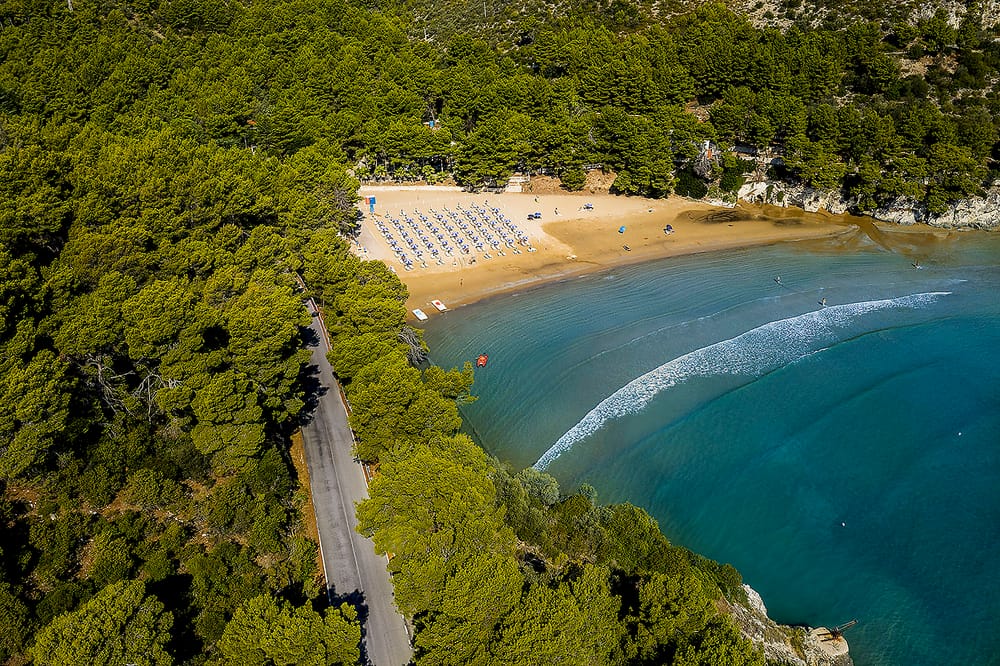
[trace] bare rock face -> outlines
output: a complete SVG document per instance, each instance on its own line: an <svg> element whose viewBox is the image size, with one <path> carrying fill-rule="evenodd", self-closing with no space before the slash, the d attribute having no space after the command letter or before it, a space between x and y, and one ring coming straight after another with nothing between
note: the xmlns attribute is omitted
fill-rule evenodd
<svg viewBox="0 0 1000 666"><path fill-rule="evenodd" d="M1000 230L1000 190L994 186L984 197L978 197L961 201L953 205L943 214L929 218L926 223L936 226L947 228L968 228L986 230Z"/></svg>
<svg viewBox="0 0 1000 666"><path fill-rule="evenodd" d="M877 219L888 222L904 225L910 225L928 221L923 207L918 201L904 197L900 197L893 202L888 206L872 211L869 214Z"/></svg>
<svg viewBox="0 0 1000 666"><path fill-rule="evenodd" d="M756 645L762 648L768 663L779 663L791 666L853 666L846 641L842 638L830 640L829 632L823 628L809 629L779 625L768 617L766 608L759 594L749 586L743 584L749 602L747 606L735 605L731 607L732 616L743 634Z"/></svg>
<svg viewBox="0 0 1000 666"><path fill-rule="evenodd" d="M856 210L856 201L844 198L839 192L818 190L798 184L765 181L745 184L738 192L738 198L747 202L801 208L807 212L817 212L821 208L837 215L850 211L869 216L881 221L904 225L922 223L941 228L958 229L1000 230L1000 187L994 186L982 197L974 197L957 202L939 215L930 214L920 201L905 197L900 197L888 205L874 210Z"/></svg>
<svg viewBox="0 0 1000 666"><path fill-rule="evenodd" d="M738 198L749 203L759 203L785 207L796 207L801 208L807 212L816 212L823 209L835 214L847 212L851 203L836 192L819 190L798 184L794 185L784 182L764 181L744 184L738 192Z"/></svg>
<svg viewBox="0 0 1000 666"><path fill-rule="evenodd" d="M846 2L837 4L808 2L801 3L792 11L788 3L777 0L735 0L729 5L746 16L757 29L777 28L783 31L795 24L819 27L824 20L832 16L848 24L864 19L863 2ZM919 0L894 0L890 5L894 14L902 17L904 22L915 25L922 19L930 18L939 7L944 9L948 24L957 29L969 11L978 11L977 21L981 28L988 31L1000 24L1000 0L982 0L976 3L964 2L960 0L938 0L934 2L923 2Z"/></svg>
<svg viewBox="0 0 1000 666"><path fill-rule="evenodd" d="M815 664L829 664L833 666L853 666L853 662L848 653L848 646L846 640L841 636L835 636L827 628L821 627L807 631L805 636L804 649L807 655L815 655L818 660ZM813 662L806 661L812 666Z"/></svg>
<svg viewBox="0 0 1000 666"><path fill-rule="evenodd" d="M692 170L695 174L704 179L709 179L712 175L714 166L717 161L710 149L706 148L698 157L693 160Z"/></svg>

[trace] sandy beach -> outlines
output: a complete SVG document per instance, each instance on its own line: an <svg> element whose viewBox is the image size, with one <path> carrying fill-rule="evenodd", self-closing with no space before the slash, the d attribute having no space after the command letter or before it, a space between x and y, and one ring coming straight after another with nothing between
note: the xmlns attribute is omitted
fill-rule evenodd
<svg viewBox="0 0 1000 666"><path fill-rule="evenodd" d="M587 193L532 194L528 193L476 194L463 192L457 188L388 186L360 188L365 217L355 250L362 258L383 260L397 272L409 290L408 310L419 308L432 317L437 313L430 301L437 299L454 308L496 294L514 291L547 282L660 258L796 240L816 239L845 233L852 227L837 216L821 213L806 213L797 209L750 207L724 208L676 197L660 200ZM499 255L487 246L488 260L483 253L440 255L440 262L425 259L426 268L417 263L407 271L376 224L422 214L434 220L430 211L467 211L474 206L490 211L497 209L528 237L532 252L521 243ZM370 215L365 196L376 196L375 215ZM541 212L541 219L528 219L529 213ZM663 233L668 224L674 231Z"/></svg>

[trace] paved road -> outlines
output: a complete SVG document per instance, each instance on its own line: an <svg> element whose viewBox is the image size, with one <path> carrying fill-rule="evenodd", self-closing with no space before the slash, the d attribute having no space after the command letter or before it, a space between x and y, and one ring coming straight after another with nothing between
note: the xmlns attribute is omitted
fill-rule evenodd
<svg viewBox="0 0 1000 666"><path fill-rule="evenodd" d="M399 666L410 662L412 654L406 624L396 608L385 558L375 554L372 541L356 532L355 503L367 497L367 488L362 468L354 461L352 451L353 440L339 388L325 355L327 348L319 317L314 319L310 327L317 337L312 349L312 360L320 386L315 413L302 431L326 579L335 600L345 599L367 607L363 641L369 662L375 666Z"/></svg>

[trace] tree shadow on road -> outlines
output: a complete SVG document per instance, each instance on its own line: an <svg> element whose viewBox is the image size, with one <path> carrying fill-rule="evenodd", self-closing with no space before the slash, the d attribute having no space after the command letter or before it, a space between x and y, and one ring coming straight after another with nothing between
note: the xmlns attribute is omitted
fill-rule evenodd
<svg viewBox="0 0 1000 666"><path fill-rule="evenodd" d="M318 405L319 398L326 393L329 389L321 384L319 377L319 366L310 363L303 366L300 376L300 380L304 393L305 406L300 413L299 420L302 426L308 425L312 420ZM319 334L311 328L304 328L302 332L302 337L307 347L313 348L319 346Z"/></svg>
<svg viewBox="0 0 1000 666"><path fill-rule="evenodd" d="M303 341L307 347L311 348L320 347L320 337L317 331L310 327L305 327L301 329L301 334Z"/></svg>
<svg viewBox="0 0 1000 666"><path fill-rule="evenodd" d="M320 397L324 395L329 389L321 384L319 377L319 369L317 365L309 364L303 367L300 379L304 394L304 406L299 415L299 422L301 426L306 426L311 423L315 415L318 405Z"/></svg>

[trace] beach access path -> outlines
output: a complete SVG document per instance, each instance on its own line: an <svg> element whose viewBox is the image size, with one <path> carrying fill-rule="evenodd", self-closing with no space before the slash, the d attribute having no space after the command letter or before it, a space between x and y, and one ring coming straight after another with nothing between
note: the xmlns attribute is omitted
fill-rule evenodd
<svg viewBox="0 0 1000 666"><path fill-rule="evenodd" d="M309 343L316 382L315 409L308 423L301 427L320 544L321 555L329 594L335 603L346 601L359 608L363 634L363 645L368 662L377 666L399 666L411 662L412 651L406 622L395 606L392 586L385 557L375 554L373 542L356 531L355 504L368 496L366 479L361 465L354 460L352 449L354 442L341 392L326 356L329 347L327 333L320 317L314 317L309 329L314 333Z"/></svg>

